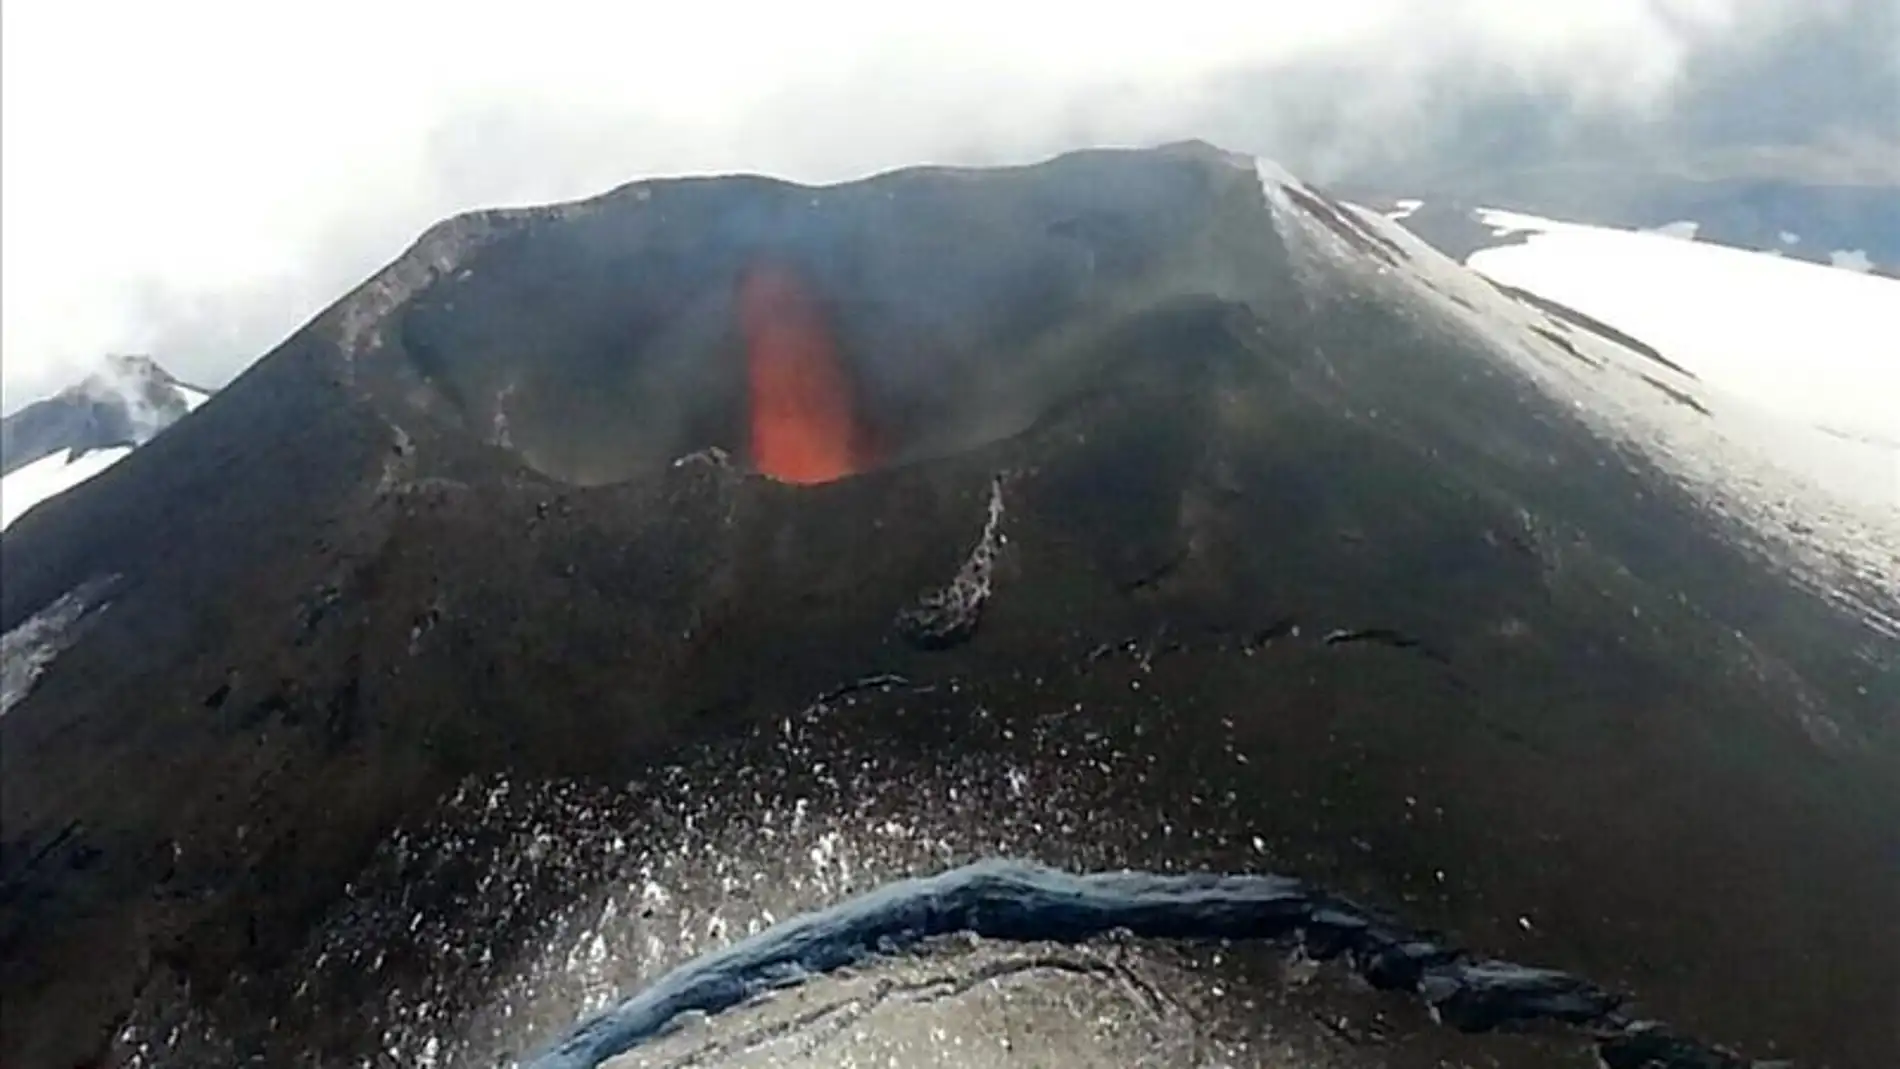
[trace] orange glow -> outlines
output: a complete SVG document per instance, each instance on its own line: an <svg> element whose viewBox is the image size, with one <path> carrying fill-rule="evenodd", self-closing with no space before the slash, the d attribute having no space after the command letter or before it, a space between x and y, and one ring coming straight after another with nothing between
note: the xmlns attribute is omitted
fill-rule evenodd
<svg viewBox="0 0 1900 1069"><path fill-rule="evenodd" d="M821 309L797 276L781 267L759 266L746 272L739 285L738 306L748 359L751 453L758 470L785 483L814 484L842 478L859 470L858 432L851 381L838 358L836 344Z"/></svg>

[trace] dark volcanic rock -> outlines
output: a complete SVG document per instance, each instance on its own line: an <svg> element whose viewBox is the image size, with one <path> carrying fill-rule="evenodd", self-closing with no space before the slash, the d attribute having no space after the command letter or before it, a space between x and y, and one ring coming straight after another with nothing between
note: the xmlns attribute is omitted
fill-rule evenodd
<svg viewBox="0 0 1900 1069"><path fill-rule="evenodd" d="M1668 480L1604 444L1438 299L1364 221L1306 189L1290 213L1271 207L1251 162L1185 145L1155 152L1092 152L1004 171L913 170L820 190L749 177L639 183L579 204L450 220L227 387L219 403L9 530L0 626L12 630L74 589L111 580L83 631L0 723L0 1060L29 1067L111 1060L127 1014L185 1008L214 1026L233 1062L355 1064L379 1051L376 989L364 975L309 972L312 951L376 882L361 878L398 829L457 819L450 797L471 779L616 784L702 768L713 749L871 679L906 681L903 694L871 698L836 730L902 768L1019 746L1033 724L1056 721L1147 757L1145 780L1118 785L1112 817L1195 832L1102 861L1247 870L1270 843L1273 867L1458 938L1471 951L1584 976L1690 1035L1842 1067L1890 1061L1900 950L1891 907L1900 897L1900 693L1893 640L1770 566ZM865 473L817 486L788 486L754 473L737 280L762 262L800 281L853 385ZM391 885L404 919L475 909L442 874ZM483 929L498 958L534 934L532 909ZM581 892L546 877L522 901L550 910ZM393 952L378 985L427 975L429 963ZM1363 249L1364 270L1310 252L1327 239Z"/></svg>

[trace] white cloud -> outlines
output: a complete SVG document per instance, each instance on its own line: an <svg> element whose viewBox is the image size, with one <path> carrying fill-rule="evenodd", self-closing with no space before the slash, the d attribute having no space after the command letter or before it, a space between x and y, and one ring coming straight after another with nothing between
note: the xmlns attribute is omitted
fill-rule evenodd
<svg viewBox="0 0 1900 1069"><path fill-rule="evenodd" d="M1332 0L1324 4L1179 1L1118 14L1112 4L969 0L952 7L862 3L617 5L544 0L531 4L338 2L295 6L191 0L170 3L7 0L1 37L0 283L4 405L9 410L69 380L105 350L150 350L182 374L217 380L262 352L444 215L476 206L575 197L644 174L743 169L823 181L909 163L1018 160L1082 143L1135 143L1201 135L1194 122L1225 76L1302 57L1353 52L1376 57L1368 126L1400 114L1411 80L1476 50L1496 77L1541 84L1556 76L1584 102L1639 105L1667 87L1688 35L1733 19L1742 0L1610 0L1545 9L1513 0Z"/></svg>

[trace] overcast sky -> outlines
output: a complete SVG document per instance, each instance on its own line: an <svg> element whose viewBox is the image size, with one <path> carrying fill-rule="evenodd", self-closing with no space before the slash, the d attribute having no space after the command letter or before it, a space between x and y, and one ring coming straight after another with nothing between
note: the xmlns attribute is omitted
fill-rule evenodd
<svg viewBox="0 0 1900 1069"><path fill-rule="evenodd" d="M1866 106L1900 83L1900 0L1605 0L1563 5L1508 0L1171 1L1116 15L1099 3L963 0L955 5L642 3L332 1L319 4L6 0L0 32L0 304L0 359L7 412L73 380L104 351L150 352L182 376L220 384L397 253L429 223L465 208L579 197L643 175L745 170L819 182L912 163L1020 161L1087 144L1138 144L1199 136L1327 171L1446 140L1450 112L1475 100L1528 100L1579 129L1637 131L1692 110L1713 130L1761 111L1758 69L1829 70L1804 99L1767 108L1805 134L1825 115L1865 132ZM1790 60L1779 41L1808 49Z"/></svg>

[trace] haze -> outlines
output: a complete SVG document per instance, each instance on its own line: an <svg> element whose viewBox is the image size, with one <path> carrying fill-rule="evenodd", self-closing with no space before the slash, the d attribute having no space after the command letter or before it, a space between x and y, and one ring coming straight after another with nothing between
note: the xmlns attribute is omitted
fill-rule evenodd
<svg viewBox="0 0 1900 1069"><path fill-rule="evenodd" d="M1024 161L1080 145L1145 143L1196 137L1273 156L1318 179L1418 169L1486 153L1557 154L1562 144L1787 143L1854 149L1895 136L1892 88L1900 83L1900 0L1617 0L1559 12L1508 0L1330 0L1324 4L1175 2L1126 16L1089 4L962 3L952 10L837 3L786 5L403 4L63 3L38 0L4 7L0 281L4 410L11 411L72 381L105 352L150 352L183 377L218 386L397 253L432 221L469 208L580 197L644 175L743 170L824 182L907 164ZM1472 143L1460 132L1497 102L1532 102L1544 140L1528 148ZM1814 83L1793 99L1781 91L1805 71Z"/></svg>

